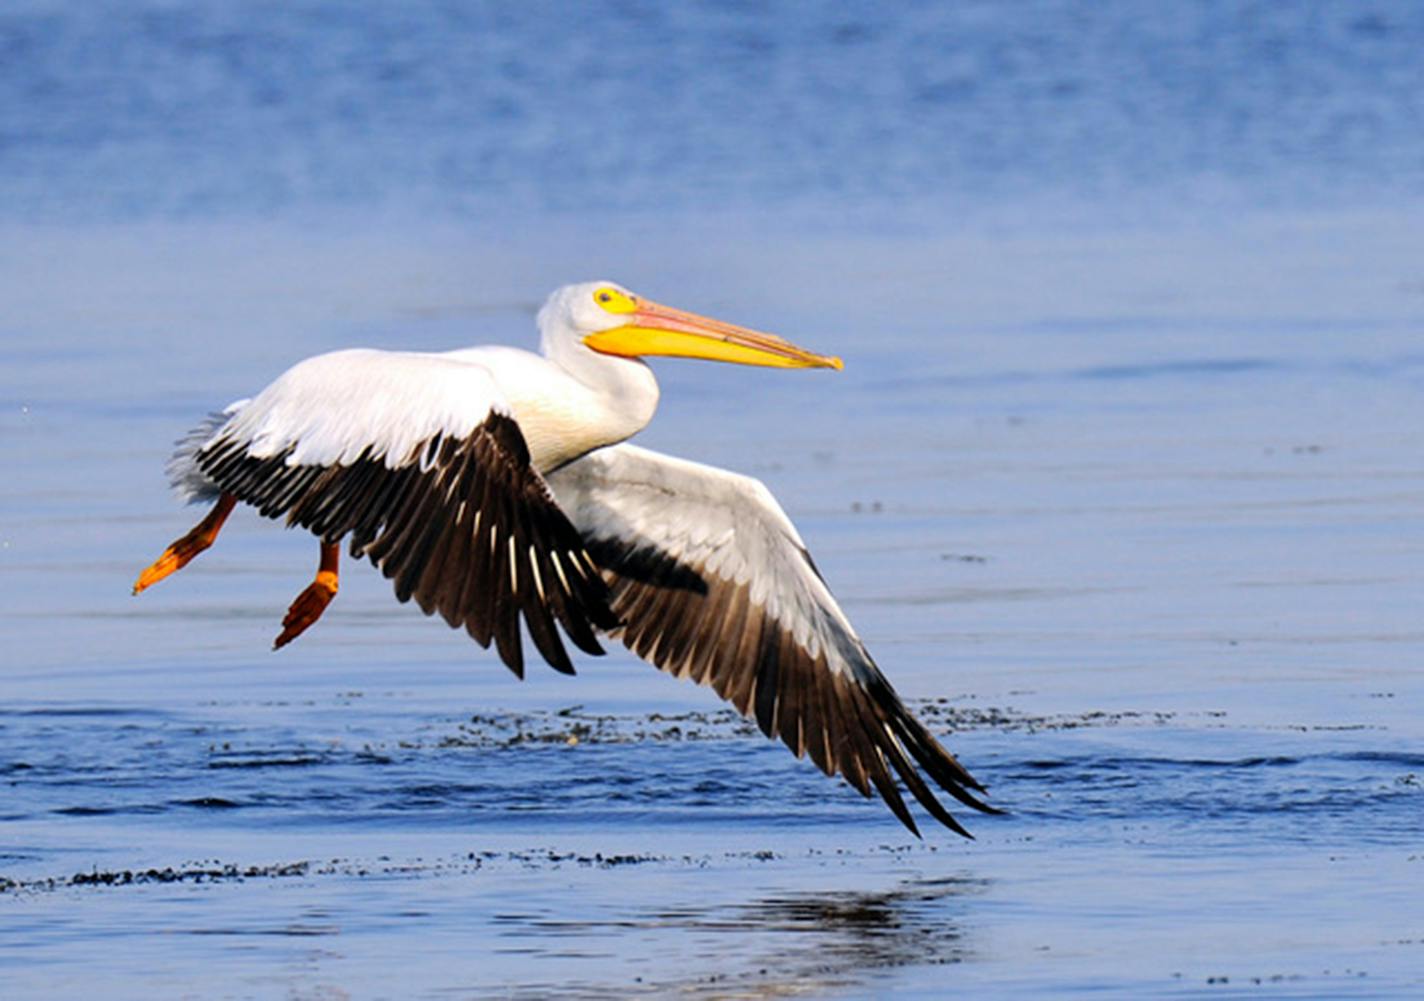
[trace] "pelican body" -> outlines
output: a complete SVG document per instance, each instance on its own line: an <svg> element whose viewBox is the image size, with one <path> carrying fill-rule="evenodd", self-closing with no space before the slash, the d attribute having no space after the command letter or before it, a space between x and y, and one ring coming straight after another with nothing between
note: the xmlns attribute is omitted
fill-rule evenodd
<svg viewBox="0 0 1424 1001"><path fill-rule="evenodd" d="M937 798L930 784L977 810L997 812L971 793L984 789L906 709L831 595L794 526L760 481L625 443L652 420L660 394L646 356L672 356L786 368L842 368L840 359L807 351L779 337L658 304L607 281L566 286L553 293L538 314L541 354L494 345L437 353L353 349L315 356L297 364L251 399L237 401L181 439L168 470L180 498L213 503L207 516L141 573L133 588L137 595L208 549L238 501L317 535L320 551L316 576L291 604L273 647L286 646L318 619L337 592L341 543L393 581L396 596L466 632L522 678L521 620L540 656L558 671L575 672L561 634L587 655L603 654L598 635L612 637L663 671L710 686L764 732L868 796L874 789L911 832L919 833L895 779L941 824L969 836Z"/></svg>

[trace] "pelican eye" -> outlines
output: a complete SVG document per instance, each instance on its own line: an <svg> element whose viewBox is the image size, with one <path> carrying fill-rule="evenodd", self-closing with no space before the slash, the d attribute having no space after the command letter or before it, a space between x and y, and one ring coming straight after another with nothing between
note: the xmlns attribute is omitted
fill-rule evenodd
<svg viewBox="0 0 1424 1001"><path fill-rule="evenodd" d="M627 314L636 311L636 299L631 295L614 288L604 287L596 290L593 294L593 298L596 304L609 313L618 314Z"/></svg>

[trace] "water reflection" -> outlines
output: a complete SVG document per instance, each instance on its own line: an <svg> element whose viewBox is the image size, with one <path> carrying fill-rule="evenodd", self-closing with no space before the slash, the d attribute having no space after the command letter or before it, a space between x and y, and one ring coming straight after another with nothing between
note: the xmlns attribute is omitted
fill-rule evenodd
<svg viewBox="0 0 1424 1001"><path fill-rule="evenodd" d="M985 892L987 881L966 877L906 882L887 891L830 891L771 897L742 909L739 922L741 931L756 931L775 936L775 949L767 958L777 963L773 978L799 984L834 981L868 971L910 965L934 965L961 962L972 952L960 923L951 914L955 898Z"/></svg>
<svg viewBox="0 0 1424 1001"><path fill-rule="evenodd" d="M856 889L777 893L746 902L670 908L663 906L612 921L532 922L522 932L593 937L614 932L625 941L630 934L675 935L679 943L674 951L694 951L698 956L717 957L713 972L637 985L647 992L712 997L767 998L814 994L863 982L871 973L899 967L953 964L972 958L973 947L958 915L957 900L986 892L989 881L964 875L926 880L909 880L879 892ZM611 987L584 983L576 989L580 995L613 996ZM620 985L617 995L626 995L629 988Z"/></svg>

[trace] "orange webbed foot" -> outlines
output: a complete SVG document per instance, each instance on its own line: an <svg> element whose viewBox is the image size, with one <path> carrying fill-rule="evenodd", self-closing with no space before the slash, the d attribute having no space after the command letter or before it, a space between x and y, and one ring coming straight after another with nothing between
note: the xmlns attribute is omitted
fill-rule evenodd
<svg viewBox="0 0 1424 1001"><path fill-rule="evenodd" d="M189 562L211 544L208 540L186 536L172 543L157 560L140 573L133 586L132 593L136 595L185 566Z"/></svg>
<svg viewBox="0 0 1424 1001"><path fill-rule="evenodd" d="M199 554L211 546L226 519L237 501L231 494L223 494L216 505L203 520L188 533L168 546L160 557L140 573L133 586L132 592L135 596L185 566Z"/></svg>
<svg viewBox="0 0 1424 1001"><path fill-rule="evenodd" d="M273 649L279 649L293 640L319 619L334 597L337 589L335 580L324 582L320 576L305 589L292 603L283 621L283 630L275 639Z"/></svg>
<svg viewBox="0 0 1424 1001"><path fill-rule="evenodd" d="M273 650L279 649L292 641L319 619L338 591L337 567L339 551L337 545L324 543L321 548L321 559L320 568L314 580L291 604L283 620L283 630L274 640Z"/></svg>

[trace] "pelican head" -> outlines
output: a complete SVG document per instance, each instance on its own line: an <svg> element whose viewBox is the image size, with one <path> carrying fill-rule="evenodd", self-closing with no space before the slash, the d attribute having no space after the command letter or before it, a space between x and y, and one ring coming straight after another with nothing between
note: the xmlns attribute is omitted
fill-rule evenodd
<svg viewBox="0 0 1424 1001"><path fill-rule="evenodd" d="M546 355L562 354L575 343L602 355L634 359L656 355L706 359L748 365L789 368L844 368L840 358L807 351L777 336L665 306L637 295L614 282L600 281L564 286L553 293L537 316Z"/></svg>

